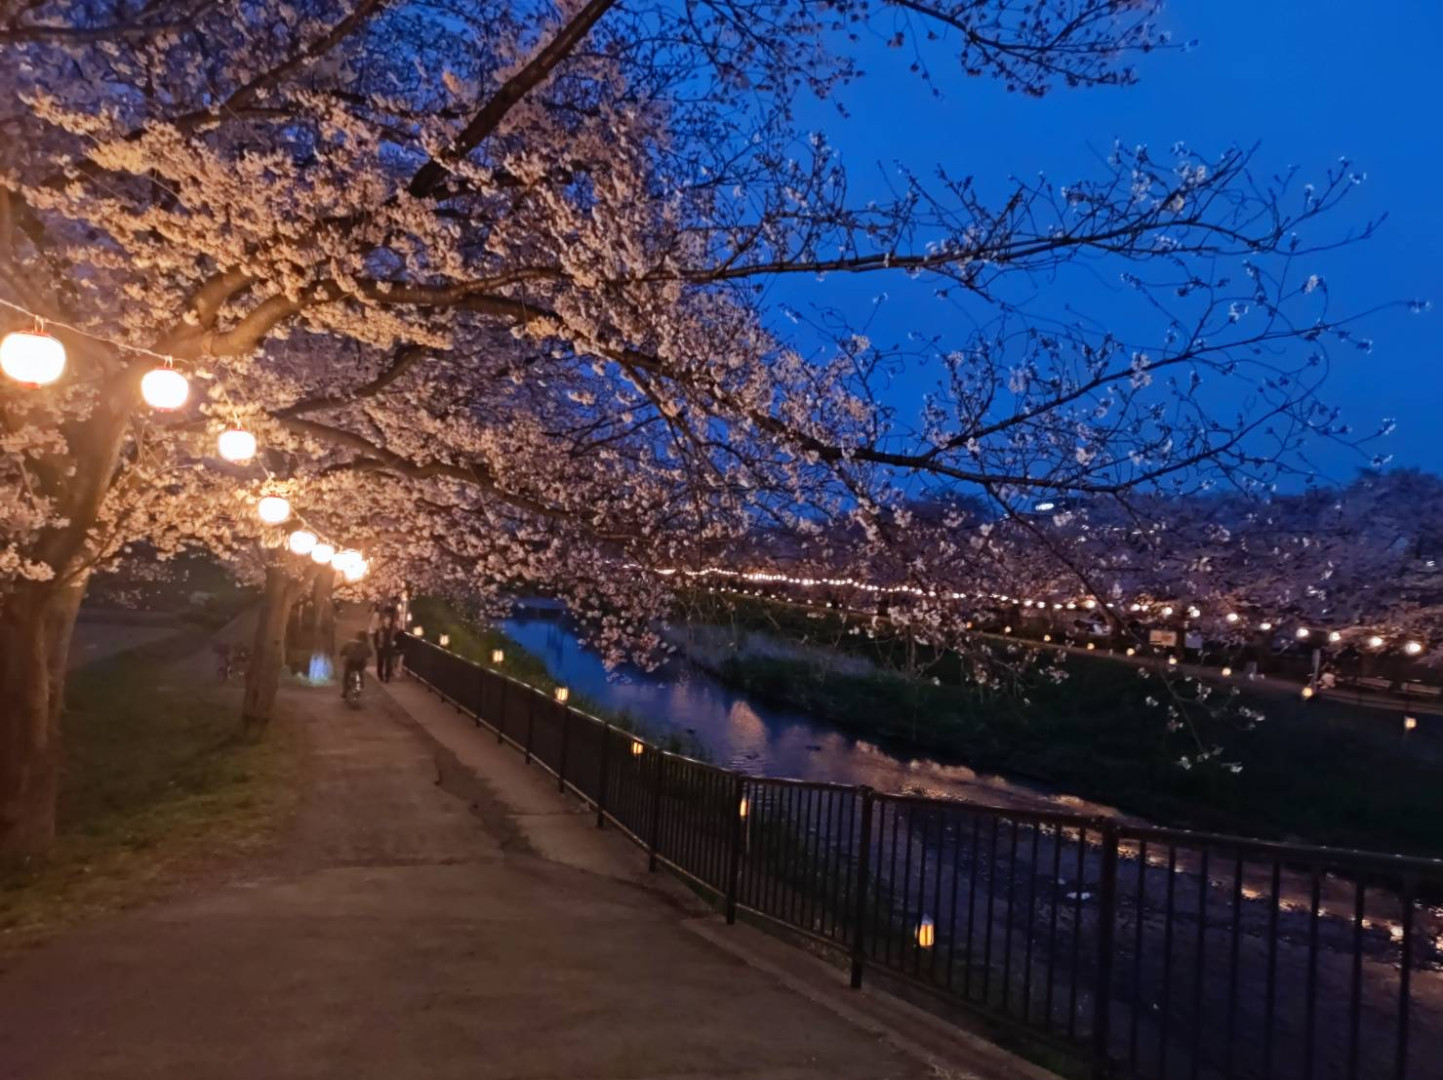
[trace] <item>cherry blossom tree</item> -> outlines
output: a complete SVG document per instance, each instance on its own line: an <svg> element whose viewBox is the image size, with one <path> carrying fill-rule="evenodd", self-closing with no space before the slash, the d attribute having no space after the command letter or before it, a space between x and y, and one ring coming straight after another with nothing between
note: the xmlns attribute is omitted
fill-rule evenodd
<svg viewBox="0 0 1443 1080"><path fill-rule="evenodd" d="M327 537L367 547L383 589L403 580L489 591L540 584L567 595L605 649L646 648L671 590L667 578L620 568L694 565L766 522L816 537L855 529L879 559L906 536L905 502L920 480L963 487L1012 517L1042 494L1102 498L1216 482L1265 485L1310 436L1347 437L1317 392L1330 348L1357 344L1304 264L1312 250L1350 237L1314 228L1360 178L1343 162L1313 180L1254 175L1252 150L1116 147L1090 178L992 182L904 173L887 200L856 202L837 151L794 119L801 94L843 99L859 75L851 45L864 34L914 52L919 78L944 59L1024 94L1132 82L1131 56L1169 44L1136 0L923 0L878 8L842 0L728 0L702 5L636 0L526 0L460 6L443 0L219 0L210 3L14 0L0 5L0 298L19 311L7 329L41 316L70 353L66 377L46 390L4 386L0 421L0 854L43 850L52 836L65 649L88 576L141 537L163 555L197 543L240 560L275 542L253 515L261 494L281 492ZM874 344L838 312L811 311L794 338L779 332L763 286L780 278L863 273L923 282L969 314L956 341L916 335L903 349ZM1033 308L1022 294L1074 267L1118 277L1160 336ZM194 402L164 414L141 401L142 375L167 363L189 375ZM900 364L931 372L937 389L910 414L885 400L884 383ZM215 432L238 422L261 440L256 464L232 467L214 458ZM969 554L945 537L906 572L948 567Z"/></svg>

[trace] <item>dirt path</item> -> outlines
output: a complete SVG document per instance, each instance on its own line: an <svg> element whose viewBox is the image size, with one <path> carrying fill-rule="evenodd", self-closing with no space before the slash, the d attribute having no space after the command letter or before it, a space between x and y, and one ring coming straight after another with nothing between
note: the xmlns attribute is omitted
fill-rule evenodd
<svg viewBox="0 0 1443 1080"><path fill-rule="evenodd" d="M361 712L345 708L334 689L286 689L282 702L306 728L313 757L310 783L292 838L274 855L242 869L227 882L90 926L13 959L0 975L0 1078L19 1080L110 1078L479 1078L852 1078L874 1080L971 1075L934 1066L867 1025L848 1019L695 933L696 912L621 874L590 872L547 856L580 816L560 804L542 806L538 776L512 757L484 776L372 684Z"/></svg>

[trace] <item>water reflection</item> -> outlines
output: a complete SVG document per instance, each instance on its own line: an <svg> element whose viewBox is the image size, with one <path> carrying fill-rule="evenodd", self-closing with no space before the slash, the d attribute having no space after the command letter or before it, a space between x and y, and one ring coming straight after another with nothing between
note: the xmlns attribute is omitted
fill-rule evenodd
<svg viewBox="0 0 1443 1080"><path fill-rule="evenodd" d="M668 731L693 737L716 763L754 774L867 785L879 791L942 796L1008 806L1040 806L1073 812L1114 814L1113 810L1069 795L1051 794L999 776L979 773L963 765L901 755L845 733L806 714L770 707L717 682L705 673L683 662L674 662L653 673L629 667L609 675L599 657L583 646L564 620L522 616L503 623L506 633L545 661L551 673L579 694L612 711L629 714L657 733Z"/></svg>

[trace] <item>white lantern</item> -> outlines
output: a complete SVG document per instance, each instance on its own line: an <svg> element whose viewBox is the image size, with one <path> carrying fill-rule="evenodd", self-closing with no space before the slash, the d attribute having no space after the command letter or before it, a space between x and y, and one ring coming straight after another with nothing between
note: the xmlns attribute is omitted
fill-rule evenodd
<svg viewBox="0 0 1443 1080"><path fill-rule="evenodd" d="M66 363L66 351L60 340L43 333L15 331L6 334L0 342L0 368L9 378L32 387L47 385L57 380L64 371Z"/></svg>
<svg viewBox="0 0 1443 1080"><path fill-rule="evenodd" d="M291 515L291 507L288 500L280 496L267 496L261 498L257 506L257 513L262 522L271 525L277 525L285 522Z"/></svg>
<svg viewBox="0 0 1443 1080"><path fill-rule="evenodd" d="M1237 623L1241 617L1236 612L1230 612L1225 616L1227 623Z"/></svg>
<svg viewBox="0 0 1443 1080"><path fill-rule="evenodd" d="M1384 639L1380 636L1374 635L1369 637L1368 644L1371 648L1381 648L1384 644Z"/></svg>
<svg viewBox="0 0 1443 1080"><path fill-rule="evenodd" d="M289 542L289 548L295 554L303 556L310 554L317 547L318 539L316 534L306 529L299 529L290 533Z"/></svg>
<svg viewBox="0 0 1443 1080"><path fill-rule="evenodd" d="M349 560L342 571L347 582L354 583L364 577L368 570L368 563L358 555L355 559Z"/></svg>
<svg viewBox="0 0 1443 1080"><path fill-rule="evenodd" d="M362 561L361 553L354 549L343 549L333 557L332 564L335 568L343 573L347 572L348 568Z"/></svg>
<svg viewBox="0 0 1443 1080"><path fill-rule="evenodd" d="M1329 633L1328 638L1329 642L1336 644L1342 640L1342 634L1336 630Z"/></svg>
<svg viewBox="0 0 1443 1080"><path fill-rule="evenodd" d="M563 703L569 701L570 692L568 688L564 686L559 686L555 688L554 694L556 701Z"/></svg>
<svg viewBox="0 0 1443 1080"><path fill-rule="evenodd" d="M310 556L315 563L322 565L331 563L336 551L333 545L323 542L315 545L310 552Z"/></svg>
<svg viewBox="0 0 1443 1080"><path fill-rule="evenodd" d="M1295 633L1298 640L1306 640L1310 635L1310 629L1303 627L1299 627Z"/></svg>
<svg viewBox="0 0 1443 1080"><path fill-rule="evenodd" d="M231 462L246 462L255 456L258 441L252 433L238 428L231 428L222 432L218 439L218 451L221 457Z"/></svg>
<svg viewBox="0 0 1443 1080"><path fill-rule="evenodd" d="M415 637L420 638L424 637L424 629L421 624L417 624L412 627L411 632Z"/></svg>
<svg viewBox="0 0 1443 1080"><path fill-rule="evenodd" d="M141 379L141 393L144 400L154 408L168 411L180 408L187 400L189 393L188 380L179 372L167 366L151 370Z"/></svg>
<svg viewBox="0 0 1443 1080"><path fill-rule="evenodd" d="M1419 641L1408 641L1404 647L1406 653L1411 656L1415 656L1419 654L1423 651L1424 647Z"/></svg>
<svg viewBox="0 0 1443 1080"><path fill-rule="evenodd" d="M491 660L493 664L500 665L504 663L504 651L500 649L493 649L491 653Z"/></svg>
<svg viewBox="0 0 1443 1080"><path fill-rule="evenodd" d="M449 634L443 633L439 635L438 642L440 646L444 648L449 647L450 639Z"/></svg>

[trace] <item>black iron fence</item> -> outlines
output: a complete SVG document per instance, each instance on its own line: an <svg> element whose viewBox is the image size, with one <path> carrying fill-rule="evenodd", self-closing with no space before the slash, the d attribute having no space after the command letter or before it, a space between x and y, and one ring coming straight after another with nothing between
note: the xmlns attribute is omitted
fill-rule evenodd
<svg viewBox="0 0 1443 1080"><path fill-rule="evenodd" d="M712 893L733 921L739 910L783 926L850 957L854 986L869 968L1022 1029L1091 1063L1092 1073L1155 1080L1214 1078L1418 1080L1443 1076L1443 862L1119 824L1108 819L879 793L866 788L750 776L670 753L524 684L418 640L406 650L410 673L541 765L596 809L598 826L614 822L647 851L652 867L662 863Z"/></svg>

